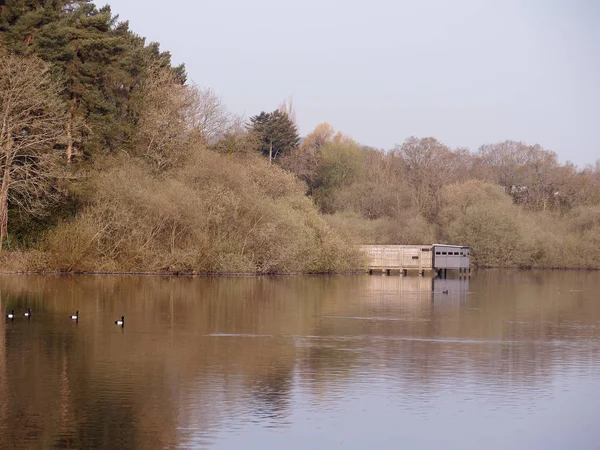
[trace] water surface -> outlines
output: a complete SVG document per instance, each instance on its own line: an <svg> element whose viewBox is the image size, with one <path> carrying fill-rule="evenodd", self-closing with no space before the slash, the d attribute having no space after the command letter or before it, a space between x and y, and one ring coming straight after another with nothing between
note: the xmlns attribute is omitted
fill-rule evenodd
<svg viewBox="0 0 600 450"><path fill-rule="evenodd" d="M484 449L600 449L600 272L549 272L487 271L474 274L470 280L443 280L417 277L357 276L258 278L213 278L0 276L0 311L16 310L17 319L0 321L0 448L97 448L118 449L191 448L224 449ZM121 329L112 323L123 314L126 326ZM76 324L68 318L77 309L81 316ZM30 321L21 316L28 307L34 312Z"/></svg>

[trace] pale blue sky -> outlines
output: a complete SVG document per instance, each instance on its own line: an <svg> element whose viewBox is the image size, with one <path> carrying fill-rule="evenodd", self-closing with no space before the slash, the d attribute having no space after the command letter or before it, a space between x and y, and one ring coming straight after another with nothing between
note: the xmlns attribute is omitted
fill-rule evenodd
<svg viewBox="0 0 600 450"><path fill-rule="evenodd" d="M557 152L561 161L570 160L581 166L600 160L600 2L596 0L344 0L211 0L108 0L114 12L130 22L132 30L172 52L175 63L185 62L191 81L214 89L233 112L248 116L275 109L283 99L293 94L301 135L307 134L320 122L325 121L364 144L389 149L409 136L434 136L451 147L463 146L475 151L481 144L510 139L540 144Z"/></svg>

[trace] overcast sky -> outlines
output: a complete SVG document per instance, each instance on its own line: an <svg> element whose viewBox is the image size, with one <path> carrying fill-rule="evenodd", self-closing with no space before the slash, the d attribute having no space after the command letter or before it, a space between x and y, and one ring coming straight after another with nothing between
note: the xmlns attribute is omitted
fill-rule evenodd
<svg viewBox="0 0 600 450"><path fill-rule="evenodd" d="M191 81L216 90L233 112L248 116L275 109L283 99L293 94L301 136L310 132L317 123L325 121L364 144L388 150L409 136L432 136L452 147L463 146L475 151L481 144L510 139L539 144L557 152L561 161L571 160L580 166L600 160L600 1L594 0L215 0L107 0L122 20L129 20L132 30L172 52L175 63L185 62Z"/></svg>

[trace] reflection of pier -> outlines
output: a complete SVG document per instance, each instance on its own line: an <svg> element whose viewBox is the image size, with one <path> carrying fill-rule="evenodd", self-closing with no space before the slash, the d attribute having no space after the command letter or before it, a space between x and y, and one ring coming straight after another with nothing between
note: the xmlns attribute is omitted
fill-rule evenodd
<svg viewBox="0 0 600 450"><path fill-rule="evenodd" d="M452 300L459 300L459 302L466 301L470 286L470 277L459 277L457 278L433 278L432 282L433 292L432 301L441 301L449 299Z"/></svg>
<svg viewBox="0 0 600 450"><path fill-rule="evenodd" d="M394 302L400 299L409 299L420 300L424 299L433 300L448 298L466 298L469 291L470 279L466 277L449 278L404 276L400 277L376 276L369 278L369 287L373 294L373 298L384 298Z"/></svg>
<svg viewBox="0 0 600 450"><path fill-rule="evenodd" d="M369 278L369 285L374 293L380 292L383 293L401 293L405 292L418 293L425 293L430 294L433 290L433 278L429 277L419 277L413 276L397 277L375 276Z"/></svg>

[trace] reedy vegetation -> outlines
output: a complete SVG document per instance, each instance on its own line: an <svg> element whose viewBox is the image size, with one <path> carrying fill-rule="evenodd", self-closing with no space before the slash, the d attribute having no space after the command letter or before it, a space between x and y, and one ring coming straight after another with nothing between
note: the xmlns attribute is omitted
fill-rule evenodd
<svg viewBox="0 0 600 450"><path fill-rule="evenodd" d="M433 138L412 138L388 152L362 146L323 122L299 144L291 101L270 113L260 112L247 123L229 113L214 92L187 84L184 66L172 67L169 54L131 32L126 23L119 23L107 7L98 9L88 0L10 0L0 7L0 109L11 130L4 127L0 138L2 194L0 208L4 251L0 256L1 268L12 270L289 273L342 271L361 268L364 261L354 244L456 242L472 246L476 264L486 266L600 268L600 165L582 170L558 163L554 152L512 141L482 146L477 152L449 148Z"/></svg>

